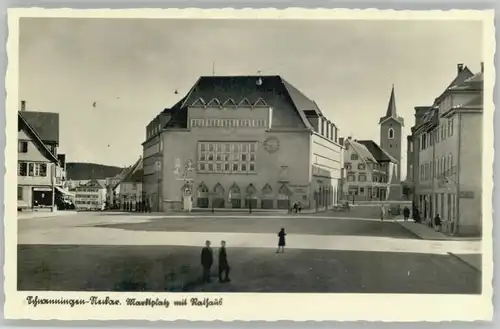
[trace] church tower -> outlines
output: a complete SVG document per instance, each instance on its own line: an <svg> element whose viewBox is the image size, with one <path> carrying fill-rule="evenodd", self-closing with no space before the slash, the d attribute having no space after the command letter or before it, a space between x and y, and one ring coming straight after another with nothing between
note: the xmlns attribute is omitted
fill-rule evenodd
<svg viewBox="0 0 500 329"><path fill-rule="evenodd" d="M381 117L379 121L380 129L380 147L398 161L397 169L396 173L397 177L393 177L392 183L398 183L401 181L402 151L402 132L404 125L404 118L397 116L394 86L393 84L387 109L385 116Z"/></svg>

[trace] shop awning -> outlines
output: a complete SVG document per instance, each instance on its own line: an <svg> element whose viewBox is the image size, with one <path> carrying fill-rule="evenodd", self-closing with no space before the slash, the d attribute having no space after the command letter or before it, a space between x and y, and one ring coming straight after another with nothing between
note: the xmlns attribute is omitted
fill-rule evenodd
<svg viewBox="0 0 500 329"><path fill-rule="evenodd" d="M57 190L63 194L68 196L72 197L76 196L72 193L71 193L68 191L60 187L56 186L55 185L56 190Z"/></svg>

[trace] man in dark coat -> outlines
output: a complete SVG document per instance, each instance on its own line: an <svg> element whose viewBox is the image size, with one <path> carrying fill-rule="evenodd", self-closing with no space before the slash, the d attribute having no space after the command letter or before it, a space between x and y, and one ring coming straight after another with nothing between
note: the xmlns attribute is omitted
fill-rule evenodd
<svg viewBox="0 0 500 329"><path fill-rule="evenodd" d="M210 282L210 270L213 263L213 253L211 247L210 248L211 242L207 240L201 254L201 262L203 269L203 282L206 283Z"/></svg>
<svg viewBox="0 0 500 329"><path fill-rule="evenodd" d="M415 223L419 223L421 222L420 218L420 214L418 208L414 207L413 210L412 215L413 213L413 218Z"/></svg>
<svg viewBox="0 0 500 329"><path fill-rule="evenodd" d="M410 215L410 211L408 207L406 206L405 205L403 212L404 217L404 221L407 221L409 219Z"/></svg>
<svg viewBox="0 0 500 329"><path fill-rule="evenodd" d="M219 252L219 272L218 270L219 276L219 281L222 282L230 282L229 275L230 268L228 263L226 249L225 247L226 243L225 241L221 241L221 246ZM222 277L223 272L225 275L224 280Z"/></svg>

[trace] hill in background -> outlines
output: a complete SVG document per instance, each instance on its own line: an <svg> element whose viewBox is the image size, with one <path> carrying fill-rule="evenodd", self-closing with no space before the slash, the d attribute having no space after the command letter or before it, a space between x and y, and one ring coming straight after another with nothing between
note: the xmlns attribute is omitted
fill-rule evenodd
<svg viewBox="0 0 500 329"><path fill-rule="evenodd" d="M91 163L69 162L66 165L67 176L67 180L80 180L101 179L110 178L115 176L121 172L124 168L114 166L110 166L99 164Z"/></svg>

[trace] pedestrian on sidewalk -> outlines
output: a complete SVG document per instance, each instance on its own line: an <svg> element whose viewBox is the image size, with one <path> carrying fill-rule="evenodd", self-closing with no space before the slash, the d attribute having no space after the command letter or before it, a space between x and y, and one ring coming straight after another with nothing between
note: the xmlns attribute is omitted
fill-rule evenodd
<svg viewBox="0 0 500 329"><path fill-rule="evenodd" d="M441 219L439 215L440 214L436 214L435 218L434 219L434 227L436 232L440 232L441 230L441 226L442 224Z"/></svg>
<svg viewBox="0 0 500 329"><path fill-rule="evenodd" d="M409 218L410 214L410 210L406 205L403 210L404 220L405 221L407 221Z"/></svg>
<svg viewBox="0 0 500 329"><path fill-rule="evenodd" d="M285 244L285 239L286 233L284 228L281 228L281 229L278 234L279 239L278 242L278 248L276 252L277 253L281 252L280 251L280 249L282 253L284 253L284 249L286 242Z"/></svg>
<svg viewBox="0 0 500 329"><path fill-rule="evenodd" d="M297 206L298 204L298 210L297 208L299 214L300 212L301 214L302 207L301 203L299 200L298 202Z"/></svg>
<svg viewBox="0 0 500 329"><path fill-rule="evenodd" d="M230 268L228 263L226 249L226 243L223 239L221 242L221 246L219 252L219 268L218 270L219 282L230 282L229 275ZM223 280L222 276L223 272L225 275Z"/></svg>
<svg viewBox="0 0 500 329"><path fill-rule="evenodd" d="M385 206L386 205L382 204L380 209L380 213L381 221L383 221L384 220L386 211Z"/></svg>
<svg viewBox="0 0 500 329"><path fill-rule="evenodd" d="M211 247L210 248L211 243L208 239L205 243L205 247L202 249L201 258L201 264L203 268L203 283L209 283L210 281L210 270L213 263L213 253Z"/></svg>
<svg viewBox="0 0 500 329"><path fill-rule="evenodd" d="M421 221L420 217L420 213L418 209L418 208L415 207L413 210L412 215L413 213L413 218L415 223L420 223Z"/></svg>

